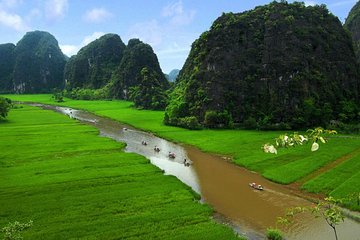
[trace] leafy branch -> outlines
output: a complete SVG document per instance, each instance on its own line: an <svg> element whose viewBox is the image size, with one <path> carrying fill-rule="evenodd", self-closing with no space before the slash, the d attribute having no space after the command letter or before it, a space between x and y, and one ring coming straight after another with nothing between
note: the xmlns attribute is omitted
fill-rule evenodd
<svg viewBox="0 0 360 240"><path fill-rule="evenodd" d="M262 146L263 151L266 153L270 153L277 154L277 149L279 148L283 148L294 147L296 146L305 144L309 142L312 142L311 151L317 151L319 148L319 142L324 143L325 143L329 140L323 135L329 135L336 134L338 133L334 130L326 130L320 127L313 129L309 129L307 130L305 135L302 135L295 131L293 134L289 134L291 135L285 134L281 135L275 139L275 143L273 144L267 143Z"/></svg>

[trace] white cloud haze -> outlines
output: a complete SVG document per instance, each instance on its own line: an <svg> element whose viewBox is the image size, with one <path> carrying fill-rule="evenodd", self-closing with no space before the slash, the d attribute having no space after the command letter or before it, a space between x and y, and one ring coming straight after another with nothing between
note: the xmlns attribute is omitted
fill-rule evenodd
<svg viewBox="0 0 360 240"><path fill-rule="evenodd" d="M25 23L21 16L20 16L16 14L11 14L6 12L2 10L0 10L0 25L2 25L20 32L29 30L29 28Z"/></svg>
<svg viewBox="0 0 360 240"><path fill-rule="evenodd" d="M98 23L101 22L105 21L113 16L113 14L108 11L104 8L94 8L94 9L87 11L83 17L84 20L88 22Z"/></svg>
<svg viewBox="0 0 360 240"><path fill-rule="evenodd" d="M45 6L45 13L48 20L52 21L56 21L63 18L65 15L68 9L68 0L47 0Z"/></svg>
<svg viewBox="0 0 360 240"><path fill-rule="evenodd" d="M84 38L80 44L78 45L59 45L63 53L69 57L73 56L71 55L76 55L79 50L83 47L87 45L91 42L99 38L105 34L106 33L100 32L95 32L92 34L84 37Z"/></svg>
<svg viewBox="0 0 360 240"><path fill-rule="evenodd" d="M186 25L187 25L192 22L197 11L193 10L185 11L183 5L182 1L179 1L172 4L165 6L162 11L162 16L170 18L171 25L172 24L177 26Z"/></svg>

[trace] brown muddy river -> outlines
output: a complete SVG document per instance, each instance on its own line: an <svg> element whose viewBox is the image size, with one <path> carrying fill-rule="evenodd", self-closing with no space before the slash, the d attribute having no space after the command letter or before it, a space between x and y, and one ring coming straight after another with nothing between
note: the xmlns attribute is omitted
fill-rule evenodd
<svg viewBox="0 0 360 240"><path fill-rule="evenodd" d="M166 174L175 176L202 196L202 201L211 205L216 211L214 218L220 222L228 224L236 231L246 236L250 239L263 239L267 228L271 226L275 227L277 217L282 216L287 208L298 206L308 206L313 203L296 196L285 186L273 183L254 173L228 162L221 157L202 152L192 147L172 143L146 132L140 131L115 121L86 112L69 108L45 106L44 108L55 110L78 120L92 125L99 129L101 136L109 137L127 144L125 151L137 153L150 159L151 163L163 170ZM297 216L297 222L290 227L285 233L287 239L295 239L322 240L335 239L332 229L326 224L325 220L320 218L316 219L310 215L305 214ZM360 224L350 219L346 219L337 228L339 239L348 240L360 240ZM265 187L263 191L255 190L249 186L249 182L255 182ZM191 165L186 167L183 163L184 159L191 161ZM169 152L177 154L174 159L168 157ZM160 152L153 151L155 146L160 147ZM141 141L146 141L148 145L143 145Z"/></svg>

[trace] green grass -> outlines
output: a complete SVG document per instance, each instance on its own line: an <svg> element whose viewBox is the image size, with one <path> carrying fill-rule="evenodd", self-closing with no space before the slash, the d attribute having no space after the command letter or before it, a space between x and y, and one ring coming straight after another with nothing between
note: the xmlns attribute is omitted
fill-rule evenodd
<svg viewBox="0 0 360 240"><path fill-rule="evenodd" d="M143 130L150 131L162 137L178 142L193 145L205 151L231 156L234 163L260 173L265 177L273 181L284 184L288 184L300 180L315 171L329 163L343 156L360 148L360 138L333 138L326 144L321 144L320 150L314 153L310 151L310 145L303 146L291 149L280 149L277 155L267 154L263 153L260 148L264 143L269 142L283 132L267 131L227 130L206 130L192 131L180 128L170 126L166 126L162 123L164 112L158 111L137 110L131 107L133 103L124 101L83 101L66 99L61 105L82 109L126 123ZM16 100L41 102L51 104L57 104L51 99L51 95L9 95L10 98ZM313 187L306 187L307 190L316 192L321 190L318 185ZM351 187L343 187L348 191L353 190ZM359 171L358 166L354 171Z"/></svg>
<svg viewBox="0 0 360 240"><path fill-rule="evenodd" d="M352 193L359 192L360 186L360 153L358 153L351 157L351 158L328 171L311 180L304 184L303 188L310 192L322 192L333 196L337 198L342 198L351 195ZM355 200L348 202L347 201L345 205L350 208L359 211L360 207Z"/></svg>
<svg viewBox="0 0 360 240"><path fill-rule="evenodd" d="M123 144L98 136L98 131L92 127L80 123L67 117L51 111L40 110L34 107L24 106L23 108L13 109L8 116L8 120L0 123L0 227L15 221L27 222L31 219L35 224L23 234L25 239L237 239L232 230L211 220L212 209L195 201L196 195L186 186L174 177L163 175L159 169L150 164L148 160L138 155L123 152Z"/></svg>

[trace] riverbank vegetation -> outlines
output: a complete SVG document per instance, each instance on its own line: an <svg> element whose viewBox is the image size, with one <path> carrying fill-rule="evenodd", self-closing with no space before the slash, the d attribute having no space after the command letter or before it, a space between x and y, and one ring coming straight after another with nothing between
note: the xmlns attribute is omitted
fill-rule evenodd
<svg viewBox="0 0 360 240"><path fill-rule="evenodd" d="M170 126L165 126L162 121L164 115L164 111L135 110L131 102L121 101L86 101L65 99L64 103L55 103L50 95L12 95L5 96L14 100L39 102L53 104L59 104L85 110L123 122L143 130L150 131L162 137L178 142L193 145L207 152L211 152L231 157L235 164L260 173L265 177L275 182L286 184L304 181L302 187L307 191L343 197L359 190L360 176L359 169L355 163L360 156L360 138L356 135L339 135L331 136L329 143L323 145L318 152L310 152L311 145L304 145L290 150L284 149L276 155L264 154L261 150L262 144L276 137L283 132L277 131L224 130L207 129L196 131ZM323 172L320 169L342 158L344 158L339 164ZM355 201L351 201L347 206L354 209L359 209ZM316 171L320 171L316 176L310 175ZM324 185L324 181L330 184ZM342 174L335 173L340 171Z"/></svg>
<svg viewBox="0 0 360 240"><path fill-rule="evenodd" d="M99 137L96 129L54 112L26 106L11 110L6 122L0 123L0 210L1 214L0 226L6 226L10 222L33 222L33 226L23 233L24 239L169 239L237 239L232 230L211 220L212 211L208 206L197 202L198 196L174 177L163 175L161 170L150 164L148 160L138 155L122 152L124 145L109 139ZM33 96L33 101L37 101L45 95L38 98Z"/></svg>

